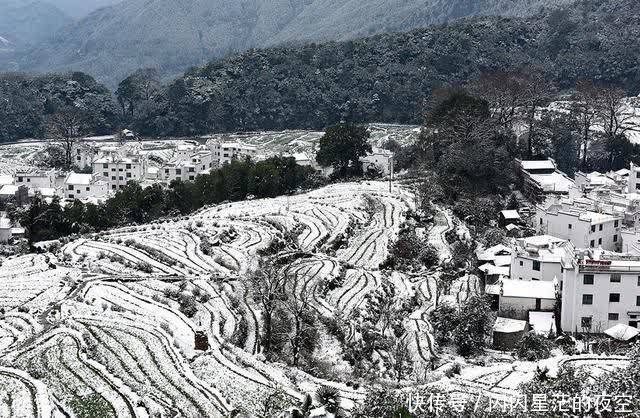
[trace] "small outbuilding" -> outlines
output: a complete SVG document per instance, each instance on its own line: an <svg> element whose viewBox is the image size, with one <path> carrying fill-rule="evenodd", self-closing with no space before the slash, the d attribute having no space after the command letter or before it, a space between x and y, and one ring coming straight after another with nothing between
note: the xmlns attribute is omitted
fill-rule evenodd
<svg viewBox="0 0 640 418"><path fill-rule="evenodd" d="M501 317L497 317L493 327L493 346L495 349L507 351L513 350L516 346L518 342L525 334L528 330L528 325L526 321Z"/></svg>
<svg viewBox="0 0 640 418"><path fill-rule="evenodd" d="M499 226L505 227L510 224L517 224L521 222L521 218L517 210L502 210L499 215Z"/></svg>
<svg viewBox="0 0 640 418"><path fill-rule="evenodd" d="M630 342L638 338L638 335L640 335L640 330L636 328L622 323L619 323L614 326L604 331L605 334L614 339L618 341L625 342Z"/></svg>

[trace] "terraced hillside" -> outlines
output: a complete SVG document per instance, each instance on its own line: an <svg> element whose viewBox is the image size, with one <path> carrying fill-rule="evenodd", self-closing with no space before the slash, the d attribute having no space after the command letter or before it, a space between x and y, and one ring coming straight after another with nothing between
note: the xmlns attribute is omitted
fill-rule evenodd
<svg viewBox="0 0 640 418"><path fill-rule="evenodd" d="M260 416L266 402L277 392L295 404L324 385L338 389L342 406L347 412L363 401L368 387L349 384L337 375L331 379L315 377L296 368L265 360L260 338L263 313L255 299L249 277L265 254L284 261L278 266L297 295L309 295L310 306L320 318L339 316L345 323L345 344L358 344L361 340L356 313L369 309L367 296L383 287L395 289L394 304L417 300L415 312L403 320L403 334L414 370L426 370L433 356L438 356L427 315L435 304L437 271L412 275L378 269L388 254L387 244L395 239L409 212L414 209L414 195L399 185L390 193L386 182L342 183L300 195L227 204L202 209L193 216L166 220L84 236L60 246L52 245L49 253L5 259L0 269L0 391L0 410L3 416L59 416L144 417L150 416L217 417L238 413L242 416ZM449 390L465 391L467 387L503 395L511 390L497 384L491 387L477 382L479 374L511 375L503 369L481 368L448 383ZM427 231L430 241L439 245L444 259L449 255L444 233L454 226L452 216L442 209L435 226ZM457 279L447 297L458 304L479 290L477 277L470 275ZM336 357L335 342L326 334L321 349ZM195 336L208 338L209 349L196 351ZM514 379L531 371L531 367L524 367Z"/></svg>

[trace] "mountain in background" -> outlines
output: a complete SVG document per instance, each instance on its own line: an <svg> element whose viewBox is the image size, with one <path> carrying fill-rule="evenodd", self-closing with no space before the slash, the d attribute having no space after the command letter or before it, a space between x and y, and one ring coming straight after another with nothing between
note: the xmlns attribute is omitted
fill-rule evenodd
<svg viewBox="0 0 640 418"><path fill-rule="evenodd" d="M36 45L48 39L55 33L66 25L72 22L71 18L58 8L52 4L40 1L24 0L0 0L0 44L0 48L6 47L10 45L14 47L22 47L30 45Z"/></svg>
<svg viewBox="0 0 640 418"><path fill-rule="evenodd" d="M309 0L298 2L286 0L128 0L122 3L97 10L78 22L59 31L51 40L15 57L20 70L42 72L72 70L84 71L113 87L126 76L138 68L155 67L166 78L176 76L188 67L202 64L211 59L225 56L252 48L304 41L340 40L390 31L402 31L467 16L494 14L509 16L528 16L542 7L569 3L573 0Z"/></svg>
<svg viewBox="0 0 640 418"><path fill-rule="evenodd" d="M123 0L42 0L54 5L68 15L75 19L83 18L95 10L121 2Z"/></svg>

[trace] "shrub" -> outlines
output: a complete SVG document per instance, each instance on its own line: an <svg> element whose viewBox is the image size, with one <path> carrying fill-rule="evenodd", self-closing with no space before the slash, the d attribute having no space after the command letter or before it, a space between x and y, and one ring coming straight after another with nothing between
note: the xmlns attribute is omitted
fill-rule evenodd
<svg viewBox="0 0 640 418"><path fill-rule="evenodd" d="M319 403L324 406L326 411L333 414L337 413L339 409L340 399L340 395L338 389L333 387L325 386L321 386L316 393L316 397Z"/></svg>
<svg viewBox="0 0 640 418"><path fill-rule="evenodd" d="M548 358L551 356L552 343L544 337L531 332L526 334L521 338L516 347L515 352L516 355L519 359L529 361L535 361Z"/></svg>

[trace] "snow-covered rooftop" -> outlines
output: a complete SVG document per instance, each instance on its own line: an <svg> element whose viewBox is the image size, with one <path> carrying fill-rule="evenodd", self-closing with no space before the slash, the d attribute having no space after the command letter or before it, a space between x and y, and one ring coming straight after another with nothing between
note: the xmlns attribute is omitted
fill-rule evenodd
<svg viewBox="0 0 640 418"><path fill-rule="evenodd" d="M622 341L628 341L634 338L640 334L640 330L636 328L622 323L619 323L614 326L604 331L604 333L617 340Z"/></svg>
<svg viewBox="0 0 640 418"><path fill-rule="evenodd" d="M521 332L525 330L528 322L522 320L510 319L512 318L497 317L493 327L494 332L508 333L512 333Z"/></svg>
<svg viewBox="0 0 640 418"><path fill-rule="evenodd" d="M9 185L13 184L14 180L12 175L7 174L3 174L1 175L0 176L0 186L5 185Z"/></svg>
<svg viewBox="0 0 640 418"><path fill-rule="evenodd" d="M8 196L9 195L15 195L15 194L18 190L19 186L9 184L1 187L0 188L0 195Z"/></svg>
<svg viewBox="0 0 640 418"><path fill-rule="evenodd" d="M558 172L546 174L530 174L531 179L538 183L544 191L558 192L565 193L569 191L569 189L575 185L574 181L568 177Z"/></svg>
<svg viewBox="0 0 640 418"><path fill-rule="evenodd" d="M517 210L504 210L500 212L502 216L506 219L520 219L520 216Z"/></svg>
<svg viewBox="0 0 640 418"><path fill-rule="evenodd" d="M71 172L67 177L64 184L73 185L90 185L93 178L93 174L87 174L77 173Z"/></svg>
<svg viewBox="0 0 640 418"><path fill-rule="evenodd" d="M550 160L523 160L521 163L523 169L527 171L531 170L552 169L556 168L555 164Z"/></svg>

